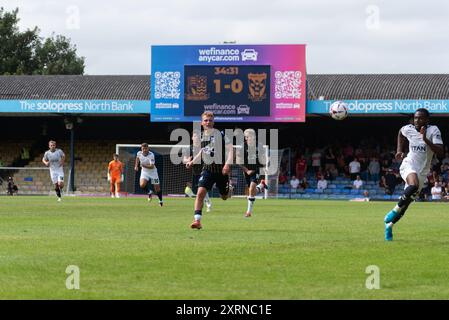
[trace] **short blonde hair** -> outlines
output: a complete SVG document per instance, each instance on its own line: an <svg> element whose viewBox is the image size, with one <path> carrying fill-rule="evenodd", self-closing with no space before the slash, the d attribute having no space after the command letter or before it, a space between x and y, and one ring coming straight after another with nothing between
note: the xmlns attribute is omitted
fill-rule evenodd
<svg viewBox="0 0 449 320"><path fill-rule="evenodd" d="M201 116L201 119L206 116L207 117L212 117L210 118L214 119L214 115L213 112L209 111L204 111Z"/></svg>
<svg viewBox="0 0 449 320"><path fill-rule="evenodd" d="M252 135L254 138L256 135L256 133L254 129L250 128L249 128L244 131L244 135Z"/></svg>

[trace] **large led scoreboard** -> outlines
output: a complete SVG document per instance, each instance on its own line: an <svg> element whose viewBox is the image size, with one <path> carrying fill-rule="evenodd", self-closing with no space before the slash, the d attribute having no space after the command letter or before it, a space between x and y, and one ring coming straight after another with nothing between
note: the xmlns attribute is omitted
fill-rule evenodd
<svg viewBox="0 0 449 320"><path fill-rule="evenodd" d="M179 122L198 121L201 114L205 111L212 111L217 121L242 122L305 122L306 85L305 45L220 45L218 46L153 46L151 50L152 54L151 89L151 121Z"/></svg>

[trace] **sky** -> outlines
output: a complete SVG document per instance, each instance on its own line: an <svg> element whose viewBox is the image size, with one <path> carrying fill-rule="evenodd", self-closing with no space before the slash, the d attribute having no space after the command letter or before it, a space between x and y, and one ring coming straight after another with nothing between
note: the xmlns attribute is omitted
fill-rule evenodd
<svg viewBox="0 0 449 320"><path fill-rule="evenodd" d="M92 75L146 75L151 73L151 62L150 45L193 45L204 44L216 45L234 41L238 44L306 44L307 60L307 73L312 74L434 73L449 73L449 2L437 0L366 0L309 0L305 1L285 0L140 0L89 0L1 0L0 5L7 10L19 8L20 27L22 31L38 26L44 38L58 33L71 39L71 43L76 45L78 54L85 57L86 66L85 73Z"/></svg>

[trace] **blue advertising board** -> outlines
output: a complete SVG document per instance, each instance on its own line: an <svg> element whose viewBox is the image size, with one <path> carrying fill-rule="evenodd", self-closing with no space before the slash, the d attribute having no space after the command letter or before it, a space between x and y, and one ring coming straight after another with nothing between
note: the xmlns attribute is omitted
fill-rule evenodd
<svg viewBox="0 0 449 320"><path fill-rule="evenodd" d="M391 114L414 113L414 111L420 108L426 108L432 113L449 113L449 100L340 100L347 104L349 114ZM307 114L327 114L330 106L335 100L308 100L307 105Z"/></svg>
<svg viewBox="0 0 449 320"><path fill-rule="evenodd" d="M150 110L150 101L142 100L0 100L0 113L68 113L91 114L149 114Z"/></svg>

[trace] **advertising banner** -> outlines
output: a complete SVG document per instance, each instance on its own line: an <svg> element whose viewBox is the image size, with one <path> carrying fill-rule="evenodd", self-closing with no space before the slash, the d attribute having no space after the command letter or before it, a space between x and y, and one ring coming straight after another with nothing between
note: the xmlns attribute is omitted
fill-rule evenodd
<svg viewBox="0 0 449 320"><path fill-rule="evenodd" d="M151 121L183 122L198 121L200 115L205 111L212 111L217 121L240 122L305 122L306 77L305 45L224 45L204 46L152 46L151 87Z"/></svg>

